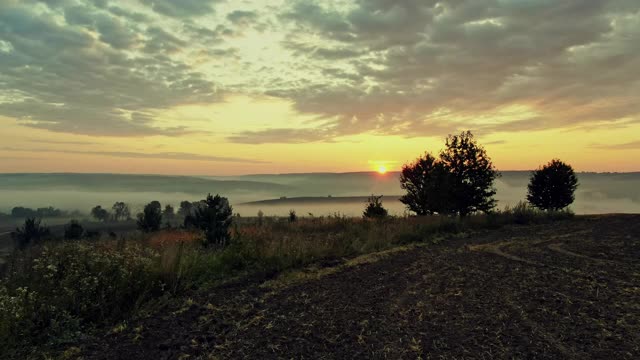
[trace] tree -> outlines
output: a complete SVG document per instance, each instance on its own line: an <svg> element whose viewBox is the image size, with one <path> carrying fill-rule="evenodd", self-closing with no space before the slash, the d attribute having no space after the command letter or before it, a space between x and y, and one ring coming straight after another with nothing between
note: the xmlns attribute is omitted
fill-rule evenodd
<svg viewBox="0 0 640 360"><path fill-rule="evenodd" d="M181 201L180 206L178 211L178 215L184 218L191 214L193 208L193 204L191 202L187 201Z"/></svg>
<svg viewBox="0 0 640 360"><path fill-rule="evenodd" d="M99 221L103 221L104 222L108 220L110 216L108 210L104 209L99 205L95 206L97 207L92 208L91 213L92 216Z"/></svg>
<svg viewBox="0 0 640 360"><path fill-rule="evenodd" d="M66 226L65 224L64 233L64 238L68 240L74 240L81 239L84 233L84 229L83 228L77 220L71 220Z"/></svg>
<svg viewBox="0 0 640 360"><path fill-rule="evenodd" d="M18 248L23 249L28 245L35 244L49 237L50 233L49 228L41 224L41 220L34 218L27 218L22 226L10 234Z"/></svg>
<svg viewBox="0 0 640 360"><path fill-rule="evenodd" d="M137 224L138 228L144 232L151 232L159 230L162 222L162 213L161 204L157 201L153 201L144 207L143 212L137 215Z"/></svg>
<svg viewBox="0 0 640 360"><path fill-rule="evenodd" d="M496 202L493 197L496 191L492 184L499 175L483 147L477 144L471 132L467 131L457 135L449 135L446 140L446 147L440 154L438 159L428 153L423 157L417 159L414 163L403 166L400 180L402 188L408 192L400 199L410 210L415 212L419 215L438 214L456 214L464 217L476 211L487 212L494 208Z"/></svg>
<svg viewBox="0 0 640 360"><path fill-rule="evenodd" d="M382 196L376 196L372 194L367 201L367 205L363 214L363 218L383 218L388 216L388 211L382 205L381 200Z"/></svg>
<svg viewBox="0 0 640 360"><path fill-rule="evenodd" d="M126 203L122 202L116 202L112 207L114 220L116 221L120 221L120 219L127 220L131 219L131 215L129 207Z"/></svg>
<svg viewBox="0 0 640 360"><path fill-rule="evenodd" d="M11 216L17 218L27 218L36 217L37 215L36 211L32 209L19 206L20 207L14 207L11 211Z"/></svg>
<svg viewBox="0 0 640 360"><path fill-rule="evenodd" d="M575 200L574 193L578 186L578 180L571 166L557 159L553 159L552 161L533 172L532 172L528 186L528 191L527 198L528 202L539 209L557 211L565 208L571 204Z"/></svg>
<svg viewBox="0 0 640 360"><path fill-rule="evenodd" d="M500 175L493 165L484 148L478 144L470 130L457 135L449 135L446 141L446 147L440 154L440 159L449 173L449 185L453 211L463 217L476 211L489 212L495 207L496 202L493 196L497 193L492 183Z"/></svg>
<svg viewBox="0 0 640 360"><path fill-rule="evenodd" d="M174 219L175 215L174 207L169 204L167 204L164 209L163 213L163 217L168 220Z"/></svg>
<svg viewBox="0 0 640 360"><path fill-rule="evenodd" d="M230 237L229 230L232 220L232 208L229 203L227 198L217 195L213 196L209 193L207 198L201 202L202 205L195 208L192 215L185 217L185 227L195 227L203 231L206 237L205 246L215 244L225 246Z"/></svg>
<svg viewBox="0 0 640 360"><path fill-rule="evenodd" d="M420 157L410 164L406 164L402 167L400 179L402 189L406 190L407 193L400 198L400 201L406 205L408 209L414 212L418 215L446 214L451 212L451 201L450 176L449 171L444 164L428 152L422 157Z"/></svg>

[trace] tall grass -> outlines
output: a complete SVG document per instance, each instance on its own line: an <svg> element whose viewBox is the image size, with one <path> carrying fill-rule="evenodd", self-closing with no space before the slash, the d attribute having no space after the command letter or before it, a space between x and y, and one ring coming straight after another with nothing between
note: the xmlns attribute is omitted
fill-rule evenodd
<svg viewBox="0 0 640 360"><path fill-rule="evenodd" d="M179 230L170 230L118 240L50 242L16 252L9 260L5 273L0 281L0 351L23 348L30 344L53 344L77 337L82 331L130 318L146 305L159 299L213 286L224 280L246 276L267 278L281 271L323 261L384 250L402 244L420 242L439 242L447 235L471 230L499 227L506 224L550 221L571 216L570 212L544 213L521 204L493 214L469 216L463 220L440 216L373 219L349 218L337 214L331 217L303 218L291 223L287 218L243 222L233 228L231 244L224 248L212 249L202 247L203 235Z"/></svg>

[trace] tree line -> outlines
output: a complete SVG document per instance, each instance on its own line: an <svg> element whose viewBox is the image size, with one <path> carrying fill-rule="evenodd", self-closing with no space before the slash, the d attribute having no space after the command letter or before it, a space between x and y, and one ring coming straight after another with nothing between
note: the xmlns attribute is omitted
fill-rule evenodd
<svg viewBox="0 0 640 360"><path fill-rule="evenodd" d="M406 192L399 200L418 216L438 215L453 216L463 218L474 213L491 213L496 206L494 181L500 176L484 148L476 140L472 133L468 131L457 135L449 135L446 139L444 149L436 156L428 152L414 161L403 166L400 177L400 186ZM233 216L232 208L227 198L209 193L205 199L196 202L182 201L177 214L171 205L162 206L158 201L149 202L136 217L136 223L139 230L147 233L160 230L164 219L168 227L178 217L182 219L182 227L186 229L197 229L204 234L204 245L226 245L231 237L229 232ZM575 199L574 193L578 185L578 180L572 167L556 158L531 173L526 199L532 206L545 211L557 211L568 207ZM38 241L50 235L48 231L35 217L27 217L24 225L11 234L22 245ZM132 220L129 206L123 202L115 202L110 211L98 205L91 210L92 216L101 221L116 220ZM364 218L383 218L388 216L388 212L382 205L381 196L372 195L369 199L363 214ZM72 239L86 235L78 221L73 221L65 227L65 238ZM292 209L289 214L289 222L295 222L298 216ZM258 212L258 222L262 222L262 213Z"/></svg>
<svg viewBox="0 0 640 360"><path fill-rule="evenodd" d="M469 130L458 135L450 135L446 138L445 147L437 156L429 152L402 167L400 178L401 187L406 193L399 199L411 211L420 216L439 214L443 215L465 217L473 213L488 213L493 211L496 206L494 181L501 176L493 164L485 149L477 141ZM526 199L530 205L544 211L556 211L564 209L574 202L578 179L572 167L558 159L553 159L548 163L531 172ZM371 195L364 213L364 217L385 217L387 212L382 206L381 197Z"/></svg>

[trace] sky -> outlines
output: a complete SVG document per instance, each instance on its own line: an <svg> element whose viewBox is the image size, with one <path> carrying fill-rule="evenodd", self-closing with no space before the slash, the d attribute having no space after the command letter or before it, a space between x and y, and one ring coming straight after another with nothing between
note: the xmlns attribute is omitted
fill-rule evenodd
<svg viewBox="0 0 640 360"><path fill-rule="evenodd" d="M264 173L368 171L384 166L393 171L427 151L439 152L447 135L471 129L500 170L529 170L558 157L580 171L640 171L640 0L446 0L268 0L0 0L0 172L96 172L207 175Z"/></svg>

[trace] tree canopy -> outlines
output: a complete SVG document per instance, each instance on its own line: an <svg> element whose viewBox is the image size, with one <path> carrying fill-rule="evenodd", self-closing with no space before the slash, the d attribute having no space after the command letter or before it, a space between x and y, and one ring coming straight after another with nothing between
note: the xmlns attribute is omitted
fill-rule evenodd
<svg viewBox="0 0 640 360"><path fill-rule="evenodd" d="M494 181L499 175L492 163L484 148L478 144L471 132L467 131L457 135L449 135L446 140L445 149L440 153L438 158L428 153L409 164L403 166L400 179L402 188L407 192L400 200L408 209L419 215L442 214L456 214L462 217L478 211L487 212L493 209L496 203L494 196L496 191L493 185Z"/></svg>
<svg viewBox="0 0 640 360"><path fill-rule="evenodd" d="M532 172L528 186L527 200L531 204L539 209L557 211L565 208L571 204L575 198L574 193L578 186L578 180L571 166L557 159L554 159L547 164Z"/></svg>

